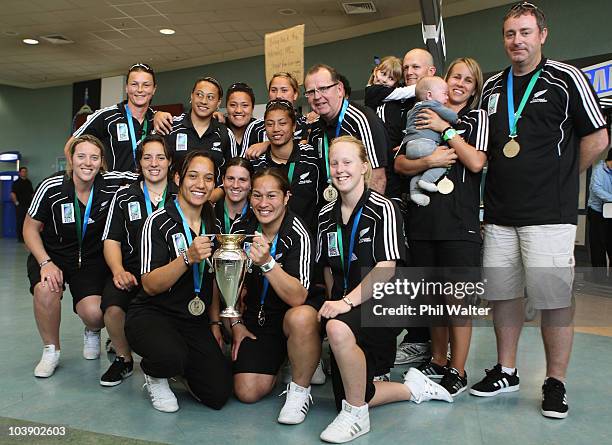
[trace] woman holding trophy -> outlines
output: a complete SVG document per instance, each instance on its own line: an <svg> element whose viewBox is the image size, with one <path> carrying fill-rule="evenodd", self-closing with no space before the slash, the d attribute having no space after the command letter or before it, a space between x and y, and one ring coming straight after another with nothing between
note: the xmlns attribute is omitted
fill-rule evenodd
<svg viewBox="0 0 612 445"><path fill-rule="evenodd" d="M155 409L166 412L178 411L178 401L168 385L168 377L183 376L190 392L197 400L214 409L221 409L231 394L231 370L229 362L222 353L221 323L218 318L219 302L213 291L213 279L207 259L212 255L212 241L206 234L215 229L215 218L209 198L215 187L215 167L213 159L206 153L195 151L188 153L179 172L179 190L177 199L151 215L144 224L141 241L141 256L142 290L130 305L125 326L126 336L134 351L142 356L141 367L145 376L145 384Z"/></svg>
<svg viewBox="0 0 612 445"><path fill-rule="evenodd" d="M324 267L324 277L329 298L319 310L319 318L325 326L332 353L332 381L338 414L334 421L321 433L321 440L336 443L348 442L370 431L368 407L394 402L411 400L417 403L434 398L453 402L451 397L445 389L428 379L414 368L407 373L404 383L372 381L382 351L394 351L396 331L388 327L362 327L360 305L370 298L366 290L372 286L361 285L367 278L385 282L393 276L397 264L405 260L405 244L401 214L393 202L367 187L371 169L363 143L350 135L334 139L329 149L331 177L339 199L324 206L319 215L319 229L316 261Z"/></svg>
<svg viewBox="0 0 612 445"><path fill-rule="evenodd" d="M289 197L289 186L285 173L276 169L264 169L254 174L251 204L255 219L240 221L234 226L234 233L255 234L249 249L249 256L252 261L252 272L247 274L245 281L246 294L244 300L246 308L241 319L232 319L231 325L233 334L232 357L234 364L234 391L238 399L247 403L257 402L274 388L278 372L288 355L293 369L293 387L305 397L309 398L311 378L320 357L320 344L316 324L305 326L301 323L300 315L310 286L312 261L314 256L310 236L303 221L287 208ZM298 423L284 417L285 406L278 419L283 423ZM312 338L317 340L308 351L302 346ZM293 403L288 395L286 405Z"/></svg>

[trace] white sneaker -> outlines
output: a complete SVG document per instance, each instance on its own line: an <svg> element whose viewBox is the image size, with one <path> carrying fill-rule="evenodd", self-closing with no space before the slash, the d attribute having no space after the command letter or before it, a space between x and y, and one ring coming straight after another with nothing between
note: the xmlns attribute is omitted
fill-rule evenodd
<svg viewBox="0 0 612 445"><path fill-rule="evenodd" d="M311 379L311 384L318 385L320 385L325 384L326 380L326 375L323 369L323 361L319 359L319 362L315 371Z"/></svg>
<svg viewBox="0 0 612 445"><path fill-rule="evenodd" d="M91 331L86 326L84 330L83 349L83 357L88 360L98 359L100 355L100 348L101 336L100 331Z"/></svg>
<svg viewBox="0 0 612 445"><path fill-rule="evenodd" d="M41 378L45 378L49 377L54 374L55 369L58 365L60 357L60 351L55 351L55 345L45 345L44 347L42 356L40 361L35 368L34 373L35 376Z"/></svg>
<svg viewBox="0 0 612 445"><path fill-rule="evenodd" d="M452 403L453 399L449 392L445 388L429 379L416 368L410 368L410 370L406 373L404 383L409 389L411 393L411 397L410 400L418 404L422 402L434 399L435 400L440 400Z"/></svg>
<svg viewBox="0 0 612 445"><path fill-rule="evenodd" d="M286 387L288 388L279 395L281 396L286 394L286 400L278 416L278 423L293 425L303 422L309 409L310 403L312 403L311 388L304 388L292 382Z"/></svg>
<svg viewBox="0 0 612 445"><path fill-rule="evenodd" d="M343 443L348 442L370 431L370 425L368 407L367 403L360 407L356 407L349 404L344 399L342 402L342 409L334 420L320 435L320 439L327 442L336 443Z"/></svg>
<svg viewBox="0 0 612 445"><path fill-rule="evenodd" d="M143 387L147 389L153 406L157 410L170 413L175 412L179 409L178 403L176 397L170 388L167 379L163 378L157 378L144 374L145 380Z"/></svg>
<svg viewBox="0 0 612 445"><path fill-rule="evenodd" d="M424 343L401 343L398 347L396 352L395 365L414 364L420 364L424 362L429 362L431 355L430 342Z"/></svg>
<svg viewBox="0 0 612 445"><path fill-rule="evenodd" d="M325 384L326 380L326 375L323 369L323 362L324 361L320 360L311 379L311 385L320 385ZM288 361L286 365L283 369L282 374L283 379L283 383L288 384L292 383L292 370L291 366Z"/></svg>

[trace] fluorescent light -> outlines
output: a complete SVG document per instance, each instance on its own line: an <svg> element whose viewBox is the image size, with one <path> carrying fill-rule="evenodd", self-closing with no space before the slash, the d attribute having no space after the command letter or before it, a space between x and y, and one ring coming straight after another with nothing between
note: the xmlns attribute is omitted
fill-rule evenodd
<svg viewBox="0 0 612 445"><path fill-rule="evenodd" d="M25 38L27 39L23 39L23 43L30 45L35 45L39 44L39 41L35 39Z"/></svg>
<svg viewBox="0 0 612 445"><path fill-rule="evenodd" d="M175 30L167 28L163 29L161 29L158 31L162 34L167 35L171 35L175 34Z"/></svg>
<svg viewBox="0 0 612 445"><path fill-rule="evenodd" d="M11 153L10 152L6 153L0 153L0 161L4 162L8 162L15 161L19 160L19 154L15 153Z"/></svg>

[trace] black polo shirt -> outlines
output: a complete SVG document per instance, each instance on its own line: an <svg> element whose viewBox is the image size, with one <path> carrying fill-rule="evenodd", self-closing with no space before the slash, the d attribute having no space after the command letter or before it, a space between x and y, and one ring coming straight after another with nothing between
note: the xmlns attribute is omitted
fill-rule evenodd
<svg viewBox="0 0 612 445"><path fill-rule="evenodd" d="M458 160L451 168L447 175L454 185L454 189L452 193L446 195L439 193L428 194L431 200L428 206L419 206L411 201L408 206L407 229L407 237L412 240L465 241L481 242L479 217L481 172L473 173ZM454 126L463 139L478 150L485 152L487 148L488 136L488 122L486 113L482 110L470 110L467 106L459 112L459 120ZM404 145L401 154L406 154Z"/></svg>
<svg viewBox="0 0 612 445"><path fill-rule="evenodd" d="M302 220L288 209L279 229L275 255L275 260L283 269L286 273L298 279L307 291L310 286L314 252L311 237ZM247 291L245 299L246 309L243 317L247 326L256 324L260 306L260 301L264 276L258 266L252 265L251 270L246 276L244 286ZM263 330L275 332L282 328L282 322L284 314L290 307L276 293L270 284L264 303L264 309L266 321ZM253 234L259 225L255 218L237 222L234 226L233 233ZM246 244L245 250L250 249ZM248 243L252 239L247 239Z"/></svg>
<svg viewBox="0 0 612 445"><path fill-rule="evenodd" d="M354 219L359 209L363 207L362 214L358 223L355 244L349 276L347 293L357 287L374 266L381 261L389 261L393 260L401 263L405 262L406 248L403 226L403 219L396 204L373 190L366 189L356 206L347 224L343 224L341 212L341 198L324 206L319 215L316 262L322 267L330 267L333 278L333 284L331 296L331 300L338 300L343 297L344 285L344 272L342 266L337 237L337 225L340 224L342 233L344 258L348 258L350 239Z"/></svg>
<svg viewBox="0 0 612 445"><path fill-rule="evenodd" d="M31 204L34 192L32 182L28 179L17 178L12 184L11 192L15 194L20 206L24 208L29 207L30 203Z"/></svg>
<svg viewBox="0 0 612 445"><path fill-rule="evenodd" d="M237 148L237 152L243 157L244 153L249 146L249 140L251 137L246 133L251 133L251 126L257 121L255 118L251 118L250 122L246 127L241 142L238 141L235 134L234 134L231 126L229 120L229 118L226 114L225 118L227 125L228 129L232 132L236 141ZM255 138L255 136L252 137Z"/></svg>
<svg viewBox="0 0 612 445"><path fill-rule="evenodd" d="M291 195L288 205L291 210L306 222L307 226L312 233L316 232L317 215L324 202L322 195L327 183L325 172L321 171L321 162L312 146L307 144L302 144L294 138L294 148L286 164L278 164L272 158L270 149L258 159L251 161L255 172L267 168L279 168L288 177L290 163L295 163L293 176L290 186Z"/></svg>
<svg viewBox="0 0 612 445"><path fill-rule="evenodd" d="M233 233L232 230L233 227L236 222L242 219L247 219L254 217L248 199L246 203L247 208L244 214L245 215L239 214L233 220L230 216L229 221L229 228L225 228L225 205L224 207L225 200L221 200L216 202L214 206L214 211L216 222L217 232L225 234L229 233Z"/></svg>
<svg viewBox="0 0 612 445"><path fill-rule="evenodd" d="M180 247L188 247L188 240L183 228L183 224L174 202L170 200L165 207L154 212L151 216L147 218L142 229L140 257L141 263L141 274L143 275L168 264L181 255ZM142 289L132 302L129 310L136 310L140 307L156 307L161 312L173 317L206 322L207 315L195 316L189 313L188 304L195 296L192 267L189 267L170 289L157 295L150 296ZM200 297L208 307L211 303L214 273L210 273L210 267L206 264L201 287ZM207 234L215 231L215 224L213 216L209 218L204 215ZM195 233L190 228L192 239L199 235Z"/></svg>
<svg viewBox="0 0 612 445"><path fill-rule="evenodd" d="M117 191L112 201L102 236L102 241L110 239L121 243L122 261L125 269L136 276L140 276L140 244L142 227L148 215L141 181L137 181L128 187L124 187ZM173 182L169 182L166 197L166 203L175 199L177 192L177 187ZM157 206L151 201L152 211L157 210Z"/></svg>
<svg viewBox="0 0 612 445"><path fill-rule="evenodd" d="M383 122L376 116L375 112L366 107L349 102L349 105L344 116L341 126L339 136L350 135L355 137L363 142L365 146L368 158L373 168L383 168L388 166L388 160L389 140ZM320 159L324 159L323 148L323 134L327 133L329 144L335 138L336 128L338 120L338 115L332 122L328 123L321 118L316 122L312 124L308 140L308 143L316 148Z"/></svg>
<svg viewBox="0 0 612 445"><path fill-rule="evenodd" d="M166 143L172 154L174 170L179 172L183 160L188 151L197 150L210 154L214 160L217 170L216 185L221 185L226 163L233 157L237 156L238 152L235 138L233 134L225 125L220 123L215 119L211 119L208 129L200 137L193 126L190 113L184 113L179 116L173 118L173 124L172 129L169 134L165 137Z"/></svg>
<svg viewBox="0 0 612 445"><path fill-rule="evenodd" d="M553 224L577 224L577 215L579 184L579 139L607 126L600 109L597 98L590 83L580 70L567 64L543 58L534 72L514 78L514 94L515 108L519 104L533 73L541 68L542 72L535 85L517 126L517 142L521 145L520 153L514 158L506 158L501 150L509 140L509 129L507 105L507 79L509 68L489 79L484 86L481 108L487 112L489 121L488 167L486 178L484 202L485 206L484 221L488 223L510 226L519 226Z"/></svg>
<svg viewBox="0 0 612 445"><path fill-rule="evenodd" d="M129 127L125 108L127 101L121 103L103 108L92 114L82 126L74 132L73 136L77 137L83 134L88 134L96 137L101 140L105 148L105 156L108 170L113 171L135 171L135 166L133 148L130 138ZM142 139L143 133L144 120L142 125L132 116L135 135L138 142ZM148 122L147 130L149 134L153 131L153 120L154 112L150 107L145 114L145 118Z"/></svg>
<svg viewBox="0 0 612 445"><path fill-rule="evenodd" d="M265 123L264 119L257 119L249 124L244 135L244 140L248 141L248 144L243 144L243 149L240 156L244 156L244 152L253 144L269 141L265 128ZM305 117L296 111L296 128L294 132L294 139L298 141L307 140L309 125Z"/></svg>
<svg viewBox="0 0 612 445"><path fill-rule="evenodd" d="M74 208L75 188L72 179L66 176L65 172L59 172L42 181L38 186L28 212L32 218L43 223L41 237L44 246L51 259L61 268L77 269L79 248L76 225L76 213ZM122 185L137 180L137 175L133 173L110 172L99 174L95 177L91 211L82 247L82 264L91 264L104 263L102 244L102 234L114 194ZM79 205L82 217L84 218L86 204L79 201Z"/></svg>

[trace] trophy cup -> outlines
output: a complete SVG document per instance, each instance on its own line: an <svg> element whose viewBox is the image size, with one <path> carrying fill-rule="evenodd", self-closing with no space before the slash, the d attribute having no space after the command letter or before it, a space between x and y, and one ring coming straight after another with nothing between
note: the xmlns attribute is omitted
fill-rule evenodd
<svg viewBox="0 0 612 445"><path fill-rule="evenodd" d="M230 318L240 317L241 313L235 308L242 286L245 275L248 268L248 258L241 245L241 244L247 236L238 234L217 234L216 237L220 242L221 246L215 252L212 257L212 261L215 272L217 284L222 297L225 302L227 307L220 314L220 316Z"/></svg>

